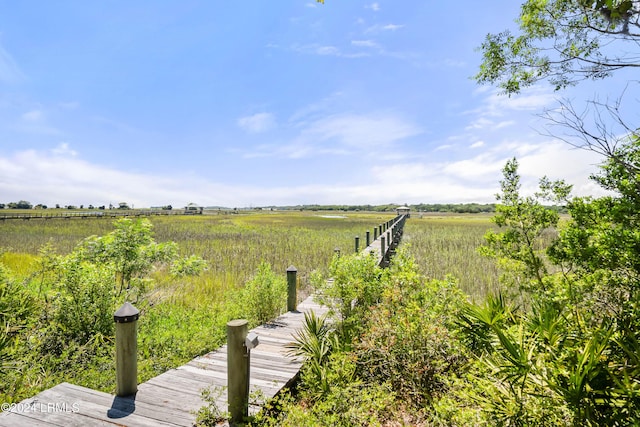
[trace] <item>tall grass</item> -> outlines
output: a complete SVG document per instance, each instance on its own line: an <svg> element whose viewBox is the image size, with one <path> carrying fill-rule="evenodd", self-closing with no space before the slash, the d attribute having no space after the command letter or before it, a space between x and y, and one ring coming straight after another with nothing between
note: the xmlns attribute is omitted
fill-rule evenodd
<svg viewBox="0 0 640 427"><path fill-rule="evenodd" d="M257 268L262 260L272 265L275 270L284 272L289 265L296 265L303 283L310 271L327 266L335 248L353 251L355 235L363 236L365 231L393 217L393 214L347 214L338 218L327 218L318 213L296 212L264 212L252 214L150 217L157 242L174 241L178 243L180 252L185 255L195 254L210 262L210 270L201 278L204 292L208 292L214 283L225 289L244 283ZM13 253L37 255L38 249L48 242L52 243L59 254L67 254L84 238L91 235L103 235L113 230L113 219L89 218L85 219L26 220L7 220L0 223L0 250ZM158 273L155 277L166 286L169 279Z"/></svg>
<svg viewBox="0 0 640 427"><path fill-rule="evenodd" d="M461 289L473 299L480 300L489 293L496 291L498 287L499 272L496 267L494 260L483 257L475 250L484 243L483 236L488 229L496 227L490 220L491 215L464 215L458 216L413 214L410 220L406 222L403 241L409 252L417 261L422 273L431 278L442 279L449 274L453 275L459 282Z"/></svg>
<svg viewBox="0 0 640 427"><path fill-rule="evenodd" d="M345 213L339 217L315 212L262 212L246 214L150 217L156 242L175 241L182 255L194 255L204 258L209 264L209 269L200 276L173 278L163 267L151 273L155 283L149 290L139 325L140 380L144 381L199 354L215 349L224 342L224 328L233 300L230 296L251 279L262 262L269 264L275 273L284 275L288 266L295 265L303 288L314 271L327 272L335 247L346 253L354 252L354 236L360 236L363 243L366 231L392 218L394 214L374 213ZM450 273L459 279L463 289L470 295L479 297L496 287L497 275L492 262L479 256L474 249L483 243L482 236L491 225L487 216L433 217L414 215L406 224L403 245L407 245L423 271L428 277L441 278ZM30 287L34 295L39 295L38 281L39 249L51 241L58 254L67 254L84 238L91 235L104 235L113 230L113 219L88 218L84 219L28 220L7 220L0 223L0 261L6 265ZM52 364L39 366L37 355L29 355L27 346L22 351L33 360L12 383L22 387L10 395L10 399L18 400L64 380L106 391L113 391L114 382L111 364L111 344L109 340L99 354L105 355L88 362L81 370L71 366L64 368Z"/></svg>

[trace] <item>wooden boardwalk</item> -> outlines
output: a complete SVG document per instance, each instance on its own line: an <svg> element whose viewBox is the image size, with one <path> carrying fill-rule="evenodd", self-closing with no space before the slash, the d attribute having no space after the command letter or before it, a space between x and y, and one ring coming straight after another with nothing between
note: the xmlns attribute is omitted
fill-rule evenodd
<svg viewBox="0 0 640 427"><path fill-rule="evenodd" d="M221 413L226 413L228 409L226 389L227 385L227 350L226 345L216 351L197 357L183 366L170 370L139 385L135 396L122 397L67 383L62 383L16 404L2 404L0 415L0 427L37 426L45 427L58 426L137 426L141 427L164 426L193 426L196 419L196 412L206 404L202 399L202 390L213 387L221 391L216 403ZM258 391L263 399L270 399L295 380L303 363L302 359L290 356L286 347L303 327L305 314L312 311L319 315L326 314L328 308L315 303L312 295L298 305L297 310L286 313L272 322L252 329L258 335L260 344L250 352L250 391ZM361 252L377 255L378 264L385 266L392 251L399 241L406 216L399 216L381 226L380 236ZM249 414L259 412L261 406L249 407ZM384 251L381 243L381 236L385 237Z"/></svg>
<svg viewBox="0 0 640 427"><path fill-rule="evenodd" d="M142 427L161 426L192 426L195 422L195 413L205 404L201 397L201 390L213 386L220 386L222 393L217 401L220 412L227 412L227 356L226 345L217 350L194 359L185 365L168 371L139 385L135 396L121 397L67 383L62 383L35 396L25 400L0 413L0 426L47 426L138 426ZM292 383L301 368L302 360L288 355L286 345L293 341L296 332L302 328L305 312L313 311L320 315L326 313L328 309L314 302L312 296L298 305L298 311L286 313L271 323L252 329L259 337L260 344L250 353L250 391L259 390L265 399L271 398L283 388ZM260 408L252 407L250 413L256 413Z"/></svg>

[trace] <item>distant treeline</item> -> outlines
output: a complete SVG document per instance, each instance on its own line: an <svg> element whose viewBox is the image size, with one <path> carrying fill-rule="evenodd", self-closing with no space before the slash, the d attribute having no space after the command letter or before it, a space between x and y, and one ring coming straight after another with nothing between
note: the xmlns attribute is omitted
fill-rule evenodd
<svg viewBox="0 0 640 427"><path fill-rule="evenodd" d="M332 211L341 211L345 212L352 211L395 212L397 208L401 204L365 205L326 205L313 204L309 205L283 206L269 206L256 209L273 210ZM408 206L412 212L466 213L494 213L497 204L463 203L457 204L408 204L402 206ZM567 209L563 206L545 206L548 208L555 210L560 213L566 213Z"/></svg>
<svg viewBox="0 0 640 427"><path fill-rule="evenodd" d="M264 207L261 209L296 210L325 211L362 211L385 212L395 212L399 204L368 205L326 205L310 204L312 205L278 206ZM412 212L441 212L464 213L490 213L495 212L495 204L465 203L467 204L425 204L403 205L409 207Z"/></svg>

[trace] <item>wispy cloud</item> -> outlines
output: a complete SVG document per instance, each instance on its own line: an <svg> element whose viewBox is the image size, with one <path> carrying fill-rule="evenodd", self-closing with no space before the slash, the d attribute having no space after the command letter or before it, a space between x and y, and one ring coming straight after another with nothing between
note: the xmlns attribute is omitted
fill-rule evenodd
<svg viewBox="0 0 640 427"><path fill-rule="evenodd" d="M380 9L379 3L375 2L369 5L365 5L365 8L368 9L369 9L375 12L378 12Z"/></svg>
<svg viewBox="0 0 640 427"><path fill-rule="evenodd" d="M311 106L296 113L288 123L288 129L296 134L286 142L275 144L261 144L253 147L245 152L237 148L233 149L241 154L246 158L274 156L299 159L320 155L349 155L368 156L388 149L401 140L421 134L424 130L419 126L398 114L386 112L358 113L326 113L332 101L327 99L316 105Z"/></svg>
<svg viewBox="0 0 640 427"><path fill-rule="evenodd" d="M33 123L42 121L44 117L44 113L41 110L37 109L36 110L32 110L22 114L21 119L27 122L31 122Z"/></svg>
<svg viewBox="0 0 640 427"><path fill-rule="evenodd" d="M496 90L483 87L475 91L474 93L485 97L482 101L482 106L478 109L467 112L473 114L481 113L485 116L490 116L499 117L507 115L511 112L516 111L540 111L546 107L554 104L556 100L556 95L545 87L535 87L525 89L522 93L517 96L510 97L501 94Z"/></svg>
<svg viewBox="0 0 640 427"><path fill-rule="evenodd" d="M56 148L55 148L51 150L51 153L57 156L66 156L75 157L78 155L77 151L73 150L67 142L59 144Z"/></svg>
<svg viewBox="0 0 640 427"><path fill-rule="evenodd" d="M268 131L276 127L276 122L274 114L262 112L264 113L257 113L252 115L239 118L237 121L238 126L250 133L260 133Z"/></svg>
<svg viewBox="0 0 640 427"><path fill-rule="evenodd" d="M365 33L376 33L388 31L396 31L404 27L404 25L400 24L395 24L389 23L391 24L378 24L371 26L364 30Z"/></svg>
<svg viewBox="0 0 640 427"><path fill-rule="evenodd" d="M552 178L562 177L574 186L574 194L578 195L603 193L586 177L594 171L599 158L591 152L570 149L567 145L550 141L535 143L511 140L453 160L400 161L393 163L372 160L370 168L362 168L366 184L295 184L273 187L257 185L224 184L193 175L168 170L162 175L135 173L86 161L66 142L48 151L26 150L0 157L0 192L3 196L3 202L25 199L33 203L86 205L90 204L99 205L124 201L137 207L167 204L182 206L190 202L206 205L236 206L311 203L374 203L405 202L409 203L430 202L493 202L504 164L517 148L524 195L534 192L539 176L546 175ZM280 153L293 158L340 148L324 147L300 141L285 147L264 146L265 151L281 149ZM342 139L350 136L335 136Z"/></svg>
<svg viewBox="0 0 640 427"><path fill-rule="evenodd" d="M375 41L371 40L351 40L351 45L359 47L377 48L381 47Z"/></svg>
<svg viewBox="0 0 640 427"><path fill-rule="evenodd" d="M351 148L368 149L385 147L395 142L422 133L422 128L394 114L378 113L371 114L339 114L326 117L315 122L302 132L305 136L318 141L333 141Z"/></svg>
<svg viewBox="0 0 640 427"><path fill-rule="evenodd" d="M476 130L489 129L496 130L508 127L514 125L515 121L511 120L497 121L489 119L485 117L480 117L475 120L465 127L465 130Z"/></svg>
<svg viewBox="0 0 640 427"><path fill-rule="evenodd" d="M336 46L332 45L309 44L303 45L295 44L291 46L291 50L299 53L326 56L332 56L346 58L360 58L370 56L370 52L352 52L346 51Z"/></svg>
<svg viewBox="0 0 640 427"><path fill-rule="evenodd" d="M61 135L62 133L59 129L49 123L46 113L40 108L36 108L20 114L20 119L12 127L20 132L31 134L50 135Z"/></svg>
<svg viewBox="0 0 640 427"><path fill-rule="evenodd" d="M13 58L7 50L0 46L0 81L7 83L18 83L24 79L25 77L23 73Z"/></svg>

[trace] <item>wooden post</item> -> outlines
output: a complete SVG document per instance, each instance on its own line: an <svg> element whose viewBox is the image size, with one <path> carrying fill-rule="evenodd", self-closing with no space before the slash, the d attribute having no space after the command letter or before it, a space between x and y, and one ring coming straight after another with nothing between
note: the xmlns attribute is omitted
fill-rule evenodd
<svg viewBox="0 0 640 427"><path fill-rule="evenodd" d="M248 321L243 319L229 321L227 324L227 360L228 370L227 374L228 378L228 409L230 416L230 422L232 426L243 422L248 416L249 380L249 354L245 345L245 341L248 330Z"/></svg>
<svg viewBox="0 0 640 427"><path fill-rule="evenodd" d="M370 240L370 232L368 229L366 232L366 247L369 247L371 243Z"/></svg>
<svg viewBox="0 0 640 427"><path fill-rule="evenodd" d="M377 240L378 236L378 227L374 227L374 241Z"/></svg>
<svg viewBox="0 0 640 427"><path fill-rule="evenodd" d="M357 254L359 251L359 236L356 236L355 239L355 253Z"/></svg>
<svg viewBox="0 0 640 427"><path fill-rule="evenodd" d="M380 238L381 240L381 262L383 262L384 261L386 256L385 237L383 234Z"/></svg>
<svg viewBox="0 0 640 427"><path fill-rule="evenodd" d="M340 257L340 248L337 248L337 246L334 250L334 255L337 255L335 256Z"/></svg>
<svg viewBox="0 0 640 427"><path fill-rule="evenodd" d="M137 392L137 321L139 317L139 310L130 303L126 302L114 313L116 345L116 395L122 397L132 395Z"/></svg>
<svg viewBox="0 0 640 427"><path fill-rule="evenodd" d="M289 311L295 311L297 307L297 269L293 266L291 266L286 269L287 277L288 290L287 309Z"/></svg>

